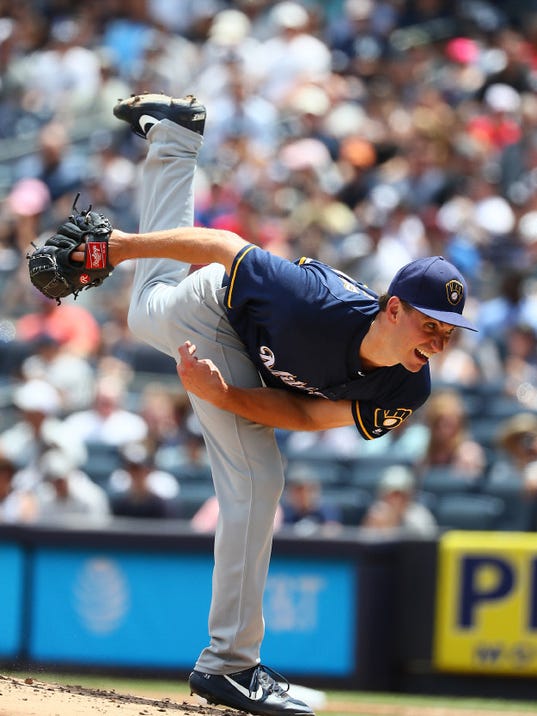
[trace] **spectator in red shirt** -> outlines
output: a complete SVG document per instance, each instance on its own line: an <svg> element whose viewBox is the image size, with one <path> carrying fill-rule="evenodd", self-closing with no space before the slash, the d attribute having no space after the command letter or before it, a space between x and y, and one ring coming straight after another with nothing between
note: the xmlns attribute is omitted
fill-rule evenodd
<svg viewBox="0 0 537 716"><path fill-rule="evenodd" d="M36 311L22 316L17 322L17 339L24 341L31 341L42 335L46 334L56 340L61 346L69 348L74 354L86 357L97 354L101 339L101 332L99 324L90 312L82 306L64 302L59 306L53 301L38 294Z"/></svg>

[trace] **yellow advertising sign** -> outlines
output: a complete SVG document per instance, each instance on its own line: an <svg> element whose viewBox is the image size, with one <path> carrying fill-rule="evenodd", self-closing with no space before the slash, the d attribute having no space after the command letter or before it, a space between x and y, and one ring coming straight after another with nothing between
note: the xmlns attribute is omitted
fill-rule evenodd
<svg viewBox="0 0 537 716"><path fill-rule="evenodd" d="M452 531L443 536L440 541L433 660L434 666L441 670L493 674L528 675L537 674L537 534L522 533L466 532Z"/></svg>

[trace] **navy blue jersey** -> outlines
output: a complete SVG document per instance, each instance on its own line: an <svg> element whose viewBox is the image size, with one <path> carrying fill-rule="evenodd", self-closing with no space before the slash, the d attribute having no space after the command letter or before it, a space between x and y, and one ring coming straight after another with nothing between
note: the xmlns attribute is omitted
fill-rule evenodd
<svg viewBox="0 0 537 716"><path fill-rule="evenodd" d="M299 391L333 400L353 400L353 414L359 433L368 440L379 437L398 425L426 400L430 392L430 375L428 365L415 374L400 365L378 368L369 372L362 371L359 355L360 345L379 309L377 294L362 284L316 260L303 259L294 263L249 244L235 257L227 284L225 304L230 322L244 343L251 358L268 386Z"/></svg>

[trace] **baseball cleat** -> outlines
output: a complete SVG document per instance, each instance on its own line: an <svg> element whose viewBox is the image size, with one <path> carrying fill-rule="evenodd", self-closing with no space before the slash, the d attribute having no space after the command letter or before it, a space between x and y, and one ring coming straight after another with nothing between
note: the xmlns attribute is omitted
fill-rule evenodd
<svg viewBox="0 0 537 716"><path fill-rule="evenodd" d="M119 100L113 109L113 113L117 118L126 122L130 125L132 131L139 136L146 138L148 130L160 120L167 119L198 134L203 135L206 116L206 108L192 95L188 95L182 98L175 98L162 94L148 94L134 95L124 100Z"/></svg>
<svg viewBox="0 0 537 716"><path fill-rule="evenodd" d="M288 693L273 676L280 676L265 666L259 665L246 670L225 675L213 675L194 670L190 675L189 682L191 693L202 697L210 704L230 707L259 716L314 716L312 709L305 703L292 697Z"/></svg>

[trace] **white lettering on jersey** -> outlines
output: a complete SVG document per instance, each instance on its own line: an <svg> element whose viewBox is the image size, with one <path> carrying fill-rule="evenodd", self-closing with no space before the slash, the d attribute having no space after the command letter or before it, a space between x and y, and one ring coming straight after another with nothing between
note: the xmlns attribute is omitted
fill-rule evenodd
<svg viewBox="0 0 537 716"><path fill-rule="evenodd" d="M297 376L289 372L274 369L275 357L271 349L266 346L260 346L259 353L261 360L268 371L287 385L302 390L307 393L313 395L318 395L324 397L317 388L309 387L304 381L298 380Z"/></svg>

